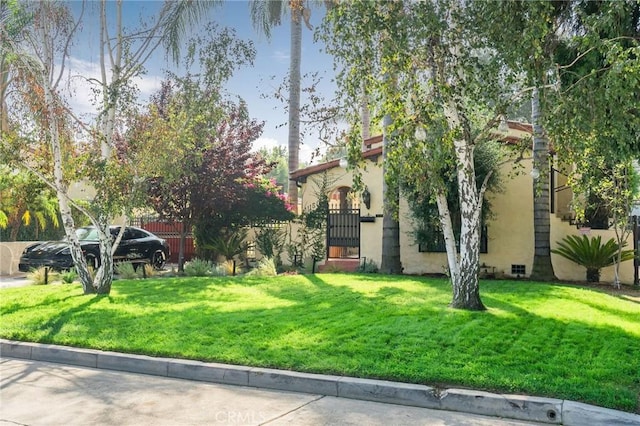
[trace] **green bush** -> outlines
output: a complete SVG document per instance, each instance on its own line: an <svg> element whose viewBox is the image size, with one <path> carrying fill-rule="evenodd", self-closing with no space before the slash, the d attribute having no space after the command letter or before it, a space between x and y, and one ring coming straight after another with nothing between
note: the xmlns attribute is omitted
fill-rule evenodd
<svg viewBox="0 0 640 426"><path fill-rule="evenodd" d="M125 279L131 279L138 278L142 275L137 271L135 270L133 264L130 262L123 262L117 264L115 268L116 269L116 273L120 278Z"/></svg>
<svg viewBox="0 0 640 426"><path fill-rule="evenodd" d="M185 263L184 268L184 272L186 276L211 276L215 267L211 262L203 259L195 258L190 261Z"/></svg>
<svg viewBox="0 0 640 426"><path fill-rule="evenodd" d="M70 284L74 282L77 278L77 273L75 269L70 269L70 270L63 272L60 274L60 278L63 283Z"/></svg>
<svg viewBox="0 0 640 426"><path fill-rule="evenodd" d="M204 248L212 250L215 253L224 256L226 260L231 260L236 256L246 252L247 248L246 238L248 233L247 229L237 229L235 230L228 230L222 233L209 244L204 245Z"/></svg>
<svg viewBox="0 0 640 426"><path fill-rule="evenodd" d="M233 272L232 267L232 261L227 261L225 262L224 262L212 265L212 268L211 275L218 276L228 276L232 275Z"/></svg>
<svg viewBox="0 0 640 426"><path fill-rule="evenodd" d="M559 255L573 262L586 268L586 282L599 282L600 278L600 270L605 267L613 265L616 262L619 246L612 237L603 245L601 241L601 236L597 236L590 238L585 235L580 236L570 235L563 238L558 244L558 248L550 251ZM634 256L633 250L622 250L621 261L631 260Z"/></svg>
<svg viewBox="0 0 640 426"><path fill-rule="evenodd" d="M366 260L358 266L357 272L364 273L376 273L380 270L379 269L375 261L374 261L370 259Z"/></svg>
<svg viewBox="0 0 640 426"><path fill-rule="evenodd" d="M253 276L277 276L277 270L275 262L273 258L267 257L263 257L256 266L257 267L246 274L246 275Z"/></svg>
<svg viewBox="0 0 640 426"><path fill-rule="evenodd" d="M279 228L263 228L255 235L255 243L256 247L264 257L274 259L276 266L281 265L281 254L284 248L284 245L286 234L284 230Z"/></svg>
<svg viewBox="0 0 640 426"><path fill-rule="evenodd" d="M27 275L28 279L35 285L43 285L47 283L51 283L59 279L58 274L50 269L47 275L45 267L41 267L36 269L31 270Z"/></svg>

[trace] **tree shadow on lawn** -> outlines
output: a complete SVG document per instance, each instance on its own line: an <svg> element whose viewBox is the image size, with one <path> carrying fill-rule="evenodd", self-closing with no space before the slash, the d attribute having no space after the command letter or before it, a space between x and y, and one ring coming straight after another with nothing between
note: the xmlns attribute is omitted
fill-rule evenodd
<svg viewBox="0 0 640 426"><path fill-rule="evenodd" d="M536 303L546 303L556 300L570 301L582 305L607 313L631 322L640 322L640 307L635 306L635 302L626 298L613 295L586 287L560 283L515 282L511 281L487 281L481 284L481 299L488 295L494 295L499 296L501 300L508 300L514 302L520 302L519 305L523 305L527 302ZM514 294L514 288L518 288L520 295ZM612 307L611 303L617 304L620 308ZM523 290L527 298L521 297Z"/></svg>
<svg viewBox="0 0 640 426"><path fill-rule="evenodd" d="M45 306L58 304L58 303L67 301L74 298L85 297L85 295L81 294L73 294L67 296L63 298L57 298L52 296L48 296L43 300L28 306L24 304L17 302L11 303L2 308L1 315L8 315L21 310L32 308Z"/></svg>
<svg viewBox="0 0 640 426"><path fill-rule="evenodd" d="M580 323L567 323L537 316L519 307L488 296L489 312L481 313L449 310L428 309L412 314L384 301L384 297L359 300L360 308L345 302L339 310L320 305L310 306L302 303L291 306L266 310L256 309L226 312L194 307L185 310L183 317L191 319L157 336L157 340L173 339L173 351L165 352L162 344L153 346L156 354L230 363L246 363L250 365L431 384L443 383L502 392L516 392L564 398L631 410L635 410L640 384L633 381L634 373L640 370L640 348L629 348L626 353L609 354L605 346L620 347L633 338L616 327L595 327ZM508 316L494 315L490 309L506 310ZM180 353L181 346L191 348L189 353ZM140 327L135 322L121 328ZM588 377L583 377L583 371L592 371ZM144 352L145 348L137 348L135 352ZM192 320L198 314L203 320ZM467 321L460 324L460 315ZM162 319L155 319L150 322L156 324Z"/></svg>
<svg viewBox="0 0 640 426"><path fill-rule="evenodd" d="M212 293L215 293L217 288L222 288L237 284L237 281L231 277L178 277L174 278L156 278L129 280L115 280L112 289L112 296L126 300L131 300L140 305L155 304L161 301L169 295L177 303L184 301L192 301L196 296L207 297L211 297Z"/></svg>
<svg viewBox="0 0 640 426"><path fill-rule="evenodd" d="M70 323L72 318L78 315L86 313L88 307L101 301L106 296L89 296L89 298L84 302L65 310L58 311L55 316L44 322L36 325L37 329L45 333L41 335L38 341L42 343L56 343L55 337L61 332L62 327ZM68 297L63 300L69 299L71 297ZM84 298L88 297L83 295Z"/></svg>
<svg viewBox="0 0 640 426"><path fill-rule="evenodd" d="M434 385L443 383L502 392L514 392L570 399L629 410L637 410L637 398L640 388L637 373L640 369L640 345L633 345L638 339L614 325L595 326L578 320L569 322L539 315L517 303L523 296L514 299L507 283L483 286L482 297L489 309L486 313L454 310L447 307L451 294L446 281L418 280L427 293L436 291L437 296L417 297L417 291L405 291L383 280L376 280L379 287L370 297L345 285L331 283L331 278L311 275L291 280L305 285L287 285L264 289L269 295L292 303L274 307L239 306L229 311L223 303L213 307L207 300L197 303L193 290L207 294L208 283L180 287L179 283L154 283L151 289L145 289L145 281L119 289L114 298L124 297L123 302L149 307L153 300L145 297L148 291L177 293L176 299L196 302L178 306L170 313L157 309L144 309L139 312L108 309L85 309L102 298L93 298L56 316L41 326L47 330L46 339L53 344L63 325L79 328L78 334L64 339L76 339L78 345L101 349L314 372L394 380ZM535 305L559 296L553 287L532 285L526 292ZM608 352L608 348L626 347L624 351ZM582 371L594 371L584 378Z"/></svg>

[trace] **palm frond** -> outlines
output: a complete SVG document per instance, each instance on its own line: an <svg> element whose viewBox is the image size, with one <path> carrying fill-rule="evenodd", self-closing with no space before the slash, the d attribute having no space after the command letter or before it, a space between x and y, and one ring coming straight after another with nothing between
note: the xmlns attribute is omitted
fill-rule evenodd
<svg viewBox="0 0 640 426"><path fill-rule="evenodd" d="M167 52L170 52L175 63L178 63L180 52L180 42L187 33L189 28L205 15L209 9L222 3L221 0L195 1L182 0L178 1L167 1L163 7L161 15L166 17L165 22L161 36Z"/></svg>
<svg viewBox="0 0 640 426"><path fill-rule="evenodd" d="M258 32L265 35L268 40L271 36L271 29L276 26L279 26L282 22L282 18L288 10L288 2L281 0L254 0L249 3L250 9L250 17L254 27Z"/></svg>
<svg viewBox="0 0 640 426"><path fill-rule="evenodd" d="M557 248L550 251L588 269L600 269L615 264L619 246L612 237L603 245L601 236L597 236L590 238L585 235L580 236L570 235L565 237L559 242ZM634 256L633 250L623 250L621 254L621 261L631 260Z"/></svg>
<svg viewBox="0 0 640 426"><path fill-rule="evenodd" d="M5 212L1 210L0 211L0 228L5 229L7 228L8 224L8 218Z"/></svg>
<svg viewBox="0 0 640 426"><path fill-rule="evenodd" d="M29 226L29 225L31 222L31 212L28 210L26 210L23 214L21 218L21 219L25 226Z"/></svg>
<svg viewBox="0 0 640 426"><path fill-rule="evenodd" d="M207 249L212 249L229 260L245 251L247 248L247 244L245 240L247 236L247 229L241 229L231 233L230 235L221 235L216 238L209 244L203 244L203 247Z"/></svg>

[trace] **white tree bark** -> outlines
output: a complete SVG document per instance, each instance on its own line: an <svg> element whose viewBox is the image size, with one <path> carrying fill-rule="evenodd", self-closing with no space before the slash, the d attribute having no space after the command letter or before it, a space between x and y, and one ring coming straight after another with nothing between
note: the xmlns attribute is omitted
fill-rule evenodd
<svg viewBox="0 0 640 426"><path fill-rule="evenodd" d="M75 225L69 203L68 186L64 176L60 128L58 123L60 111L63 109L56 93L57 80L55 76L55 60L54 41L50 39L51 30L56 24L52 19L51 4L47 2L41 2L38 8L39 18L36 25L34 38L32 42L36 56L35 61L38 66L30 66L28 59L26 64L35 79L40 82L43 91L45 116L41 122L47 133L53 164L53 181L51 186L55 189L58 200L63 225L68 242L69 241L71 254L77 269L77 272L85 293L94 293L90 272L87 269L86 264L79 241L75 232ZM64 73L64 65L62 65L59 74Z"/></svg>
<svg viewBox="0 0 640 426"><path fill-rule="evenodd" d="M361 123L362 129L363 149L364 151L364 141L370 138L370 117L369 100L369 96L363 92L361 103Z"/></svg>
<svg viewBox="0 0 640 426"><path fill-rule="evenodd" d="M459 279L459 263L454 231L450 212L445 193L439 192L436 198L439 214L440 223L443 233L451 281L456 283Z"/></svg>
<svg viewBox="0 0 640 426"><path fill-rule="evenodd" d="M461 219L460 246L457 269L457 274L452 276L453 294L452 307L457 308L475 310L484 310L485 308L480 298L479 289L479 262L481 219L482 201L487 180L484 181L480 190L477 190L474 160L474 144L463 137L457 137L454 141L454 147L457 164L457 178ZM445 108L445 113L450 129L462 131L462 121L454 101L450 99ZM454 258L453 253L448 253L448 258ZM451 249L448 245L447 250Z"/></svg>

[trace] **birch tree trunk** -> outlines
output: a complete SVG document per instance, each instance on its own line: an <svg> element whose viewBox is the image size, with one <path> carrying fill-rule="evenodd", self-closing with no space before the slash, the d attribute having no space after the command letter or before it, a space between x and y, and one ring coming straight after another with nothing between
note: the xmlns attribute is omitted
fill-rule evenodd
<svg viewBox="0 0 640 426"><path fill-rule="evenodd" d="M479 289L479 264L480 230L482 203L482 196L477 193L473 152L473 146L460 139L454 141L458 163L458 183L460 202L461 225L460 238L459 274L453 284L453 299L450 307L471 310L484 310L485 308L480 298Z"/></svg>
<svg viewBox="0 0 640 426"><path fill-rule="evenodd" d="M4 53L0 58L0 132L6 132L9 130L8 111L8 106L6 100L7 93L7 89L9 82L9 61Z"/></svg>
<svg viewBox="0 0 640 426"><path fill-rule="evenodd" d="M71 209L69 204L68 185L64 178L60 128L58 124L60 110L54 86L52 87L54 75L54 42L49 38L54 24L53 19L54 14L50 11L51 4L43 1L39 6L39 19L36 31L37 37L34 41L40 54L39 63L40 69L34 70L34 77L39 80L42 86L45 115L42 122L47 133L53 164L53 180L52 185L56 191L63 225L67 239L70 245L70 252L76 266L78 276L82 284L84 294L95 293L95 289L83 255L80 243L75 232L75 225Z"/></svg>
<svg viewBox="0 0 640 426"><path fill-rule="evenodd" d="M539 172L539 178L534 180L533 184L534 218L534 260L530 278L535 280L546 281L556 280L551 259L550 238L550 225L549 174L550 170L549 161L549 144L548 139L541 124L541 118L539 94L538 88L533 88L531 100L532 112L533 138L533 168Z"/></svg>
<svg viewBox="0 0 640 426"><path fill-rule="evenodd" d="M439 192L436 197L439 214L439 218L444 238L448 264L450 277L452 283L458 281L459 277L459 264L456 241L450 211L448 205L446 196L443 192Z"/></svg>
<svg viewBox="0 0 640 426"><path fill-rule="evenodd" d="M474 145L463 137L457 136L454 141L454 147L457 164L457 176L461 221L457 274L452 274L453 298L450 306L457 309L476 310L486 310L479 295L479 267L480 233L482 202L486 185L486 180L479 191L476 182L474 159ZM454 101L450 100L445 107L445 114L451 130L462 131L462 121ZM453 258L454 254L448 252L448 258ZM453 248L447 246L448 251Z"/></svg>
<svg viewBox="0 0 640 426"><path fill-rule="evenodd" d="M369 100L369 96L363 92L361 103L361 123L362 129L363 149L364 151L364 141L370 138L370 117Z"/></svg>

